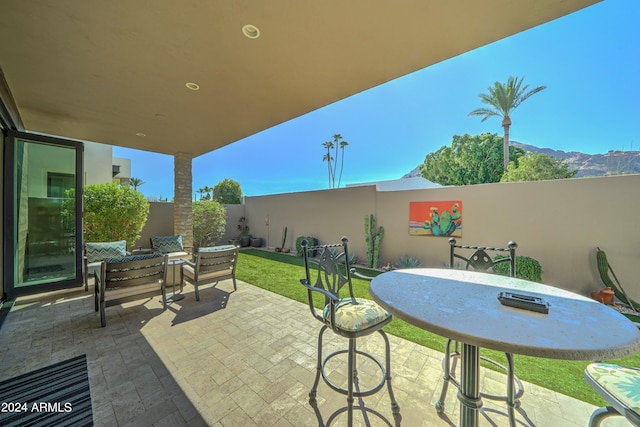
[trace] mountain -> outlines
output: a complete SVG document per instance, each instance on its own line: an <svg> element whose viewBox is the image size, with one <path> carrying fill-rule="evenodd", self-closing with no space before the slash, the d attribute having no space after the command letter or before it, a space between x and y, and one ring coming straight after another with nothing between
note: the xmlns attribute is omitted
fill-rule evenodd
<svg viewBox="0 0 640 427"><path fill-rule="evenodd" d="M564 159L572 170L578 170L576 177L612 175L619 174L640 173L640 151L629 151L611 150L604 154L596 154L592 155L579 152L567 152L560 150L555 150L548 148L540 148L530 145L520 143L512 140L510 144L521 148L526 152L540 152L558 159ZM419 166L409 172L401 178L408 178L420 176Z"/></svg>

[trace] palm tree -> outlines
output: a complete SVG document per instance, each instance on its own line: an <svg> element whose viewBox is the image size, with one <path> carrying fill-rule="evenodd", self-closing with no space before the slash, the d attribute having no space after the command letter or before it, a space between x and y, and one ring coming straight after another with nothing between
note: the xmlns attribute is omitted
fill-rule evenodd
<svg viewBox="0 0 640 427"><path fill-rule="evenodd" d="M333 188L332 185L333 180L332 179L332 173L331 162L333 161L333 157L331 155L331 151L330 151L334 146L333 142L331 141L327 141L323 143L323 147L327 149L327 153L323 156L323 161L327 161L328 165L328 174L329 188Z"/></svg>
<svg viewBox="0 0 640 427"><path fill-rule="evenodd" d="M521 103L536 93L546 88L546 86L540 86L528 91L528 85L521 86L525 77L515 78L510 75L506 84L502 84L496 81L493 87L488 87L488 94L480 94L481 102L488 105L490 107L479 108L469 113L470 116L483 116L482 123L488 118L494 116L502 117L502 125L504 129L504 169L506 172L509 162L509 129L512 123L510 116L511 111L518 107Z"/></svg>
<svg viewBox="0 0 640 427"><path fill-rule="evenodd" d="M329 188L337 188L340 187L341 179L344 166L344 148L349 145L348 142L343 140L341 134L333 134L333 141L327 141L322 144L327 151L323 156L323 161L327 161L328 165L328 172ZM341 164L339 174L337 168L339 159ZM331 150L335 148L335 157L331 155ZM338 175L338 185L336 186L335 180Z"/></svg>
<svg viewBox="0 0 640 427"><path fill-rule="evenodd" d="M200 200L203 200L204 195L207 191L205 190L206 186L201 188L200 188L196 191L199 195L200 196Z"/></svg>
<svg viewBox="0 0 640 427"><path fill-rule="evenodd" d="M129 185L133 187L134 190L137 190L138 187L143 185L145 183L142 179L131 177L129 180Z"/></svg>
<svg viewBox="0 0 640 427"><path fill-rule="evenodd" d="M200 196L200 200L212 200L212 196L213 188L206 185L197 190L197 192Z"/></svg>
<svg viewBox="0 0 640 427"><path fill-rule="evenodd" d="M205 195L205 200L213 200L213 187L207 186L205 184L204 189L206 194Z"/></svg>
<svg viewBox="0 0 640 427"><path fill-rule="evenodd" d="M339 176L338 187L340 187L341 180L343 168L344 166L344 148L349 145L347 141L342 140L339 142L339 146L341 150L341 165L340 172ZM337 135L341 139L343 138L339 135ZM336 135L334 135L334 139L335 137Z"/></svg>

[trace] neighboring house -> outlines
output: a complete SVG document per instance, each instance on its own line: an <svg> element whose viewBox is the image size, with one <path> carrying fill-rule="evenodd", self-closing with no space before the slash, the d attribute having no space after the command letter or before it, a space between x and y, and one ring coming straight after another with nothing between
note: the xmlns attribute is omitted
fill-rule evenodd
<svg viewBox="0 0 640 427"><path fill-rule="evenodd" d="M377 187L377 191L388 191L411 190L424 189L442 187L440 184L434 183L422 177L412 177L410 178L404 178L400 179L354 184L349 184L345 187L355 187L375 185Z"/></svg>
<svg viewBox="0 0 640 427"><path fill-rule="evenodd" d="M110 145L92 142L84 142L84 185L93 184L104 183L113 181L122 185L128 185L131 177L131 159L112 157L112 146Z"/></svg>

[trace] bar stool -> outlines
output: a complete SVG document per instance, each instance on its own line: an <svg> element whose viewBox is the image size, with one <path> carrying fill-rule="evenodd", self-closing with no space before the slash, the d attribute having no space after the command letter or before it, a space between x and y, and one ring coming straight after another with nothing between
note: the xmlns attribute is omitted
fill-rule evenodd
<svg viewBox="0 0 640 427"><path fill-rule="evenodd" d="M320 378L333 390L347 396L347 406L335 412L329 419L327 426L339 414L346 411L350 427L353 423L353 408L359 409L380 416L377 412L362 405L354 405L354 398L366 397L378 393L386 383L391 402L391 407L394 418L398 424L401 418L399 406L395 400L391 384L390 349L388 338L382 328L392 320L392 315L373 301L354 297L347 245L348 239L344 236L341 243L312 246L305 239L302 243L306 277L300 280L308 291L308 303L313 316L323 324L318 337L318 354L315 380L309 394L309 402L315 409L317 390ZM360 356L376 364L381 374L380 383L367 390L359 390L358 384L357 360ZM346 353L348 358L347 377L347 388L341 387L332 382L325 371L325 366L329 360ZM357 338L370 335L376 332L381 335L385 344L385 362L384 366L374 355L357 348L356 344ZM329 329L339 336L348 338L348 349L337 350L323 358L323 335ZM323 310L319 312L312 301L315 294L324 300ZM341 298L340 291L344 288L348 289L348 296ZM317 260L311 259L316 253L320 253ZM312 282L312 272L315 278Z"/></svg>

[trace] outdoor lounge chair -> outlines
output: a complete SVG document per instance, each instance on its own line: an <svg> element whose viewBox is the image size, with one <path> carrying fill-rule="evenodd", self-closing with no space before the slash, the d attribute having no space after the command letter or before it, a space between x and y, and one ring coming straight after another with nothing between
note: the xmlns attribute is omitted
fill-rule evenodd
<svg viewBox="0 0 640 427"><path fill-rule="evenodd" d="M106 317L105 308L125 301L138 299L147 296L162 295L163 309L166 310L166 296L165 285L166 281L168 256L162 254L133 255L121 258L110 258L102 261L100 270L96 273L96 282L94 298L95 304L95 311L100 311L101 323L102 328L106 326Z"/></svg>
<svg viewBox="0 0 640 427"><path fill-rule="evenodd" d="M167 254L170 260L183 259L191 261L191 251L192 247L183 245L182 235L172 235L170 236L154 236L150 238L151 249L157 253Z"/></svg>
<svg viewBox="0 0 640 427"><path fill-rule="evenodd" d="M238 247L234 245L224 245L226 246L208 247L204 247L199 249L195 256L195 262L186 260L182 267L182 278L181 287L186 283L191 283L195 289L196 300L200 301L199 285L210 283L217 283L222 280L229 279L233 280L234 292L237 288L235 275L238 253Z"/></svg>
<svg viewBox="0 0 640 427"><path fill-rule="evenodd" d="M127 256L126 245L126 240L119 240L121 241L105 242L87 242L84 246L83 269L83 279L85 287L85 291L88 291L88 276L95 273L100 267L103 260L110 258L117 258Z"/></svg>
<svg viewBox="0 0 640 427"><path fill-rule="evenodd" d="M495 272L494 268L497 264L510 263L509 276L516 277L516 255L517 243L513 241L508 242L507 247L503 248L480 246L458 245L455 238L450 238L449 268L457 268L456 259L461 260L463 265L459 266L466 270L472 270L486 272ZM516 425L514 412L520 405L520 398L524 392L523 384L515 374L513 355L505 352L507 367L494 360L481 356L481 359L496 366L507 373L506 395L495 395L481 392L481 397L493 400L506 401L508 408L509 422L512 427ZM444 411L444 404L449 382L453 383L460 390L459 382L455 378L451 368L451 359L460 358L459 343L448 338L446 345L445 354L442 362L444 382L440 397L435 406L440 414ZM486 251L509 254L496 260L492 258ZM456 253L456 249L474 251L467 256ZM454 351L450 351L452 342L454 342Z"/></svg>
<svg viewBox="0 0 640 427"><path fill-rule="evenodd" d="M608 402L610 406L602 407L595 410L592 414L589 421L589 427L598 427L604 419L614 416L623 416L631 423L635 426L640 426L640 390L637 385L640 384L640 371L639 369L604 363L592 363L584 370L584 376L588 384L604 399Z"/></svg>
<svg viewBox="0 0 640 427"><path fill-rule="evenodd" d="M308 289L308 302L313 316L323 324L318 337L316 377L309 394L309 403L317 410L316 394L320 376L331 389L347 396L347 407L339 409L329 418L327 425L331 424L333 417L343 412L347 412L349 427L353 422L353 408L365 413L371 410L363 405L354 406L354 398L369 396L381 390L386 382L391 403L392 412L398 423L401 419L399 406L395 400L391 384L390 349L388 338L382 328L392 320L392 315L372 300L356 298L353 292L347 244L348 238L342 237L342 243L310 246L307 240L302 240L302 246L306 276L299 281ZM360 390L358 384L357 361L358 357L364 357L377 364L381 374L379 383L368 390ZM378 331L385 341L385 366L371 354L355 347L357 338L373 334ZM347 378L347 388L340 387L332 382L324 368L329 360L346 353L348 357ZM328 328L336 334L349 340L348 350L342 349L334 352L323 358L323 336ZM317 292L324 303L324 309L320 312L315 308L313 297ZM347 297L340 298L340 290L345 287L349 290ZM319 261L312 260L309 256L319 250ZM311 266L317 263L317 270ZM312 271L316 278L312 279Z"/></svg>

